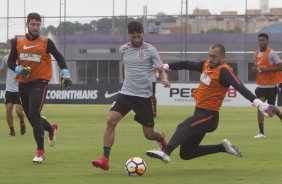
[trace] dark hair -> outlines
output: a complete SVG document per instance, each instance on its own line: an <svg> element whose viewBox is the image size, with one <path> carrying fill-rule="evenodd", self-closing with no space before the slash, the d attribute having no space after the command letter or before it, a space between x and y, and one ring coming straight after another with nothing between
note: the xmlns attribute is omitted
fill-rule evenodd
<svg viewBox="0 0 282 184"><path fill-rule="evenodd" d="M10 42L11 47L16 40L16 38L12 38L10 41Z"/></svg>
<svg viewBox="0 0 282 184"><path fill-rule="evenodd" d="M267 39L268 41L269 37L268 34L264 33L260 33L258 36L258 38L261 37L263 37Z"/></svg>
<svg viewBox="0 0 282 184"><path fill-rule="evenodd" d="M131 33L136 33L134 32L140 33L144 33L144 29L142 23L141 23L138 21L132 21L128 23L128 27L126 28L128 28L128 32Z"/></svg>
<svg viewBox="0 0 282 184"><path fill-rule="evenodd" d="M34 19L41 22L41 17L38 13L32 12L34 13L29 13L27 17L27 23L29 23L31 19Z"/></svg>
<svg viewBox="0 0 282 184"><path fill-rule="evenodd" d="M226 53L225 48L222 44L218 43L215 44L214 43L211 47L212 49L217 48L219 48L220 52L220 54L225 56L225 51Z"/></svg>

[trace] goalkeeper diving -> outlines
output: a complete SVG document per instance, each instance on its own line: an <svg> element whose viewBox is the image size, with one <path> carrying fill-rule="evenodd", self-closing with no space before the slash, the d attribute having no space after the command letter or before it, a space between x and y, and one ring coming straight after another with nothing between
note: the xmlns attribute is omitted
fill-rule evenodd
<svg viewBox="0 0 282 184"><path fill-rule="evenodd" d="M221 44L214 44L209 48L208 59L205 61L190 61L176 62L163 65L164 70L169 72L169 70L193 70L201 73L199 86L192 94L195 100L196 105L194 114L186 119L178 125L174 133L166 147L159 150L150 150L145 153L150 157L157 158L166 163L170 162L170 154L180 145L180 157L184 160L188 160L207 155L221 152L230 154L238 157L242 157L242 154L239 149L226 139L223 139L221 143L212 145L199 145L207 133L213 132L217 129L219 121L219 112L223 101L231 85L234 88L243 96L247 99L266 117L273 117L277 112L277 108L274 106L261 101L250 91L243 84L233 72L233 70L229 65L225 63L225 47Z"/></svg>

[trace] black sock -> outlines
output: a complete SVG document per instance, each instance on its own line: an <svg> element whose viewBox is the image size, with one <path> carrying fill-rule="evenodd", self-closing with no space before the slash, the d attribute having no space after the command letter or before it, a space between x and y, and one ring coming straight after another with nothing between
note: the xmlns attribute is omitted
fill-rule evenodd
<svg viewBox="0 0 282 184"><path fill-rule="evenodd" d="M164 138L159 132L160 137L158 141L157 139L157 142L161 142L165 139Z"/></svg>
<svg viewBox="0 0 282 184"><path fill-rule="evenodd" d="M174 149L170 146L167 145L163 151L164 152L165 152L169 157L171 153Z"/></svg>
<svg viewBox="0 0 282 184"><path fill-rule="evenodd" d="M14 127L12 126L8 128L10 128L10 131L14 131Z"/></svg>
<svg viewBox="0 0 282 184"><path fill-rule="evenodd" d="M259 130L261 134L264 134L264 124L259 124Z"/></svg>
<svg viewBox="0 0 282 184"><path fill-rule="evenodd" d="M34 126L33 128L33 132L35 140L37 144L37 150L44 150L44 131L43 127L38 126Z"/></svg>
<svg viewBox="0 0 282 184"><path fill-rule="evenodd" d="M104 149L104 156L107 158L109 158L110 153L111 149L110 147L106 147L102 148Z"/></svg>

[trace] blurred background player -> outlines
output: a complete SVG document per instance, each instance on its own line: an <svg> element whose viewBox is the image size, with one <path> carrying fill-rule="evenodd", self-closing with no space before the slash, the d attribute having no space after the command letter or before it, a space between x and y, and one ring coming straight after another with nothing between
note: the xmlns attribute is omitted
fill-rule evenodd
<svg viewBox="0 0 282 184"><path fill-rule="evenodd" d="M259 50L255 51L254 55L255 65L252 69L253 72L256 72L256 81L257 87L255 91L256 96L262 101L264 102L267 100L268 104L274 105L277 97L278 91L278 85L282 80L282 64L276 52L272 48L268 47L268 43L269 37L266 33L259 33L258 38ZM255 138L265 138L264 125L264 117L259 110L257 116L258 121L259 133L253 137ZM281 112L277 109L277 115L282 121L282 117Z"/></svg>
<svg viewBox="0 0 282 184"><path fill-rule="evenodd" d="M152 99L153 115L155 119L157 116L157 105L156 90L156 86L157 78L159 78L159 74L157 70L156 71L154 67L153 73L153 77L152 88Z"/></svg>
<svg viewBox="0 0 282 184"><path fill-rule="evenodd" d="M18 85L18 81L14 78L16 77L16 73L8 68L8 63L7 65L9 55L7 55L3 58L0 69L0 74L4 74L5 70L7 69L6 79L5 96L4 102L6 107L6 118L10 131L9 135L11 136L15 136L16 134L14 129L13 120L13 110L15 104L15 106L16 114L20 121L20 132L23 136L26 132L26 128L24 120L24 113L21 103L22 105L21 100L19 94ZM11 39L10 44L12 45L15 40L16 39Z"/></svg>
<svg viewBox="0 0 282 184"><path fill-rule="evenodd" d="M37 145L37 149L35 157L33 159L33 163L41 163L45 160L44 137L44 131L49 131L48 140L49 146L54 146L56 142L56 138L57 124L55 123L50 124L46 119L42 118L40 114L42 109L43 108L49 82L52 76L52 61L51 54L54 56L61 70L61 87L68 88L71 86L70 74L67 68L65 60L61 53L60 53L51 39L45 36L40 36L41 22L41 16L37 13L30 13L27 17L26 26L28 30L27 34L18 37L12 46L8 61L8 67L17 73L16 79L19 81L19 93L21 98L24 111L33 129L34 138Z"/></svg>
<svg viewBox="0 0 282 184"><path fill-rule="evenodd" d="M152 68L153 73L152 78L153 76L152 81L153 81L152 84L152 101L153 115L155 119L157 116L157 105L156 90L156 84L158 77L159 79L159 74L156 68L155 69L155 65L153 65ZM144 41L144 42L149 43L148 41Z"/></svg>

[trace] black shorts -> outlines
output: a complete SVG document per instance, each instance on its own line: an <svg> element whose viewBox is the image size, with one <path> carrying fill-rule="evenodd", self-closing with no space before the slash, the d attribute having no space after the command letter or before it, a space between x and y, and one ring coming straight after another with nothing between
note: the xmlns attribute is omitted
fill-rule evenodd
<svg viewBox="0 0 282 184"><path fill-rule="evenodd" d="M266 99L268 103L268 104L275 105L276 98L278 93L278 89L276 85L275 87L271 88L263 88L257 87L255 91L256 96L259 98L263 97L266 98Z"/></svg>
<svg viewBox="0 0 282 184"><path fill-rule="evenodd" d="M147 98L132 96L125 95L120 93L117 97L115 101L114 101L110 110L110 111L114 111L118 112L123 116L125 116L129 111L134 110L135 114L134 120L143 125L147 127L154 127L154 121L151 97Z"/></svg>
<svg viewBox="0 0 282 184"><path fill-rule="evenodd" d="M10 103L15 104L20 104L20 105L22 104L21 99L19 95L19 92L13 92L7 91L5 92L5 96L4 103L6 104Z"/></svg>

